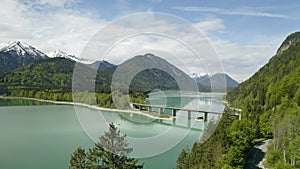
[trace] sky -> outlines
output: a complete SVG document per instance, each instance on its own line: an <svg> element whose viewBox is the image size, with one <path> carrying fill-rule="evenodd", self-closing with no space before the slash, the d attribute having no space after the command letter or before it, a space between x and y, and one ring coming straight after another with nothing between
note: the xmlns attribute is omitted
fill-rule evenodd
<svg viewBox="0 0 300 169"><path fill-rule="evenodd" d="M253 0L249 1L231 0L143 0L133 0L129 1L121 0L112 0L108 1L94 0L85 1L81 0L0 0L0 17L0 39L2 43L18 40L29 44L44 52L49 53L57 49L82 57L95 60L104 59L115 64L119 64L135 54L140 54L147 52L152 52L157 55L161 55L170 62L188 73L199 73L203 72L214 73L222 70L241 83L256 72L261 67L268 62L271 57L275 55L278 48L287 35L300 29L300 2L295 0L280 1L276 0ZM202 52L199 58L192 54L194 49ZM214 48L214 54L202 51ZM145 31L135 35L132 35L141 30ZM185 22L186 26L184 28L181 21ZM89 51L88 46L94 49ZM212 60L219 63L214 64ZM98 41L92 44L91 41Z"/></svg>

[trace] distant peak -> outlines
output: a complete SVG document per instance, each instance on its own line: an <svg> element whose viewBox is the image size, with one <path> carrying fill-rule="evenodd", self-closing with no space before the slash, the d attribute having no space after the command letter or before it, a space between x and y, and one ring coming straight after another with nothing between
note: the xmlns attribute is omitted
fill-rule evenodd
<svg viewBox="0 0 300 169"><path fill-rule="evenodd" d="M81 58L77 57L76 56L60 50L57 49L55 50L54 51L49 53L48 56L52 58L58 58L56 57L64 58L72 60L76 62L84 63L85 64L90 64L94 62L91 60Z"/></svg>
<svg viewBox="0 0 300 169"><path fill-rule="evenodd" d="M44 59L48 57L43 53L38 50L32 46L26 43L19 41L11 41L7 43L1 43L0 46L0 51L3 52L7 52L11 51L16 53L19 56L23 56L21 57L27 56L34 57L32 58L39 57L44 58Z"/></svg>
<svg viewBox="0 0 300 169"><path fill-rule="evenodd" d="M21 46L19 47L26 46L30 46L30 45L23 43L19 41L10 41L6 43L1 43L0 46L0 50L7 50L12 48L16 46Z"/></svg>
<svg viewBox="0 0 300 169"><path fill-rule="evenodd" d="M197 78L207 76L209 75L206 73L201 73L203 72L197 73L193 72L189 74L188 75L192 78Z"/></svg>
<svg viewBox="0 0 300 169"><path fill-rule="evenodd" d="M12 49L18 47L25 49L32 48L30 49L35 49L34 47L24 42L18 41L10 41L6 43L1 43L0 46L0 50L7 50Z"/></svg>
<svg viewBox="0 0 300 169"><path fill-rule="evenodd" d="M17 45L21 45L22 43L19 41L17 41L13 42L17 44Z"/></svg>
<svg viewBox="0 0 300 169"><path fill-rule="evenodd" d="M74 56L58 49L57 49L53 51L48 54L49 57L61 57L70 56Z"/></svg>

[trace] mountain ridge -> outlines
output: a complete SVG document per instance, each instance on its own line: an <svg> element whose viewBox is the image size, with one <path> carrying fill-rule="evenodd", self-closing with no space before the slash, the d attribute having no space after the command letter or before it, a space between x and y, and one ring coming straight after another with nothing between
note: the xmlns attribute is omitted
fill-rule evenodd
<svg viewBox="0 0 300 169"><path fill-rule="evenodd" d="M12 42L6 43L2 43L0 46L0 73L5 72L9 72L20 67L25 66L29 64L34 61L39 60L47 59L48 57L47 55L35 48L27 44L23 43L19 41L14 41Z"/></svg>
<svg viewBox="0 0 300 169"><path fill-rule="evenodd" d="M57 57L61 57L72 60L76 62L87 64L91 64L95 62L90 60L77 57L75 55L69 54L66 52L56 49L56 50L49 53L48 52L48 57L53 58Z"/></svg>
<svg viewBox="0 0 300 169"><path fill-rule="evenodd" d="M196 84L188 75L178 68L170 63L166 60L155 55L150 53L147 53L143 55L138 55L124 62L120 66L121 71L117 73L122 73L118 77L120 80L125 82L128 80L124 78L132 78L133 85L135 82L135 78L139 78L145 79L142 81L144 85L147 76L145 75L149 72L152 76L151 80L146 81L151 84L154 88L148 87L150 91L160 86L158 82L159 80L167 83L168 81L171 82L169 85L174 87L168 89L176 89L185 90L192 89L193 83ZM136 77L131 77L136 73L138 73ZM161 77L168 79L167 81ZM138 85L134 86L138 87ZM139 84L142 85L142 83Z"/></svg>
<svg viewBox="0 0 300 169"><path fill-rule="evenodd" d="M31 56L35 58L35 57L39 57L39 56L43 58L44 59L48 58L47 55L42 52L34 47L30 45L23 42L17 41L11 41L7 43L1 43L0 46L0 51L2 52L6 52L15 51L18 55L23 56L26 54Z"/></svg>
<svg viewBox="0 0 300 169"><path fill-rule="evenodd" d="M217 73L210 75L211 74L201 73L194 73L190 74L191 79L192 78L202 85L207 87L209 88L213 86L215 90L216 89L219 90L223 90L230 89L236 87L239 83L228 75L229 74L223 73Z"/></svg>
<svg viewBox="0 0 300 169"><path fill-rule="evenodd" d="M104 69L112 66L114 65L104 60L100 61L94 61L82 58L77 57L74 55L69 54L66 52L59 50L58 49L54 51L47 54L28 44L23 42L17 41L11 41L7 43L1 43L0 46L0 73L5 72L10 72L20 67L26 66L27 65L35 61L39 60L43 60L56 57L60 57L68 59L76 62L81 63L88 65L94 69L96 65L99 69Z"/></svg>
<svg viewBox="0 0 300 169"><path fill-rule="evenodd" d="M257 141L268 138L273 140L266 153L264 164L265 168L300 168L300 163L296 161L297 155L300 151L299 143L300 139L300 43L300 31L290 35L284 40L275 56L270 59L268 63L258 70L253 76L227 92L226 97L228 104L214 133L207 140L202 143L196 143L191 150L183 150L178 159L177 168L246 168L250 167L257 168L256 163L252 166L245 166L249 164L253 164L253 161L258 159L249 159L250 151ZM238 113L237 110L241 110L241 119L236 118L234 114Z"/></svg>
<svg viewBox="0 0 300 169"><path fill-rule="evenodd" d="M140 72L134 76L130 85L131 90L144 93L156 89L169 90L177 90L178 86L174 78L182 82L186 85L187 82L196 83L190 77L180 70L166 61L156 56L152 56L152 59L146 56L137 56L118 66L112 65L105 69L100 69L96 70L89 65L80 64L81 68L87 71L82 71L83 73L91 71L97 71L96 84L96 91L110 93L112 78L117 68L124 66L128 68L124 73L134 71L133 68L148 64L161 64L157 67L166 67L165 71L157 69L148 69ZM73 71L76 62L62 57L57 57L38 61L29 64L24 67L21 67L9 73L2 74L0 80L0 85L11 86L22 86L26 88L33 88L41 87L42 89L46 88L57 89L63 88L70 92L71 88ZM130 75L130 73L120 77L127 79Z"/></svg>

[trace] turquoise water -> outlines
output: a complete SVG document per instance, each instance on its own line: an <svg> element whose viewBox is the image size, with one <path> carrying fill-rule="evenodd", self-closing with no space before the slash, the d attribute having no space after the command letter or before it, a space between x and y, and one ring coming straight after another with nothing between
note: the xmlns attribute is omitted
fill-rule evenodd
<svg viewBox="0 0 300 169"><path fill-rule="evenodd" d="M192 120L187 120L185 112L177 112L177 120L155 120L141 115L124 113L102 111L81 107L75 107L68 105L62 105L46 104L35 101L28 101L4 99L0 99L0 133L1 137L0 142L0 169L17 169L21 168L36 169L64 169L68 167L70 155L77 147L81 146L87 148L92 147L94 143L83 130L77 118L76 110L87 114L92 113L101 114L101 116L107 123L114 122L119 128L123 134L127 134L130 144L135 150L141 150L146 153L134 152L133 155L143 157L139 160L144 163L144 169L166 169L176 167L176 159L183 148L190 147L198 140L201 135L205 125L201 122L195 122L195 118L202 115L194 112ZM157 93L149 96L148 104L154 104L165 105L174 107L197 108L206 110L223 111L224 105L216 100L224 95L222 94L190 94L184 95L176 93ZM146 157L148 152L152 152L156 156ZM180 132L185 134L179 140L176 136L180 135ZM209 119L220 117L209 115ZM172 145L169 148L163 145ZM140 145L140 139L144 144ZM150 144L146 143L150 140Z"/></svg>

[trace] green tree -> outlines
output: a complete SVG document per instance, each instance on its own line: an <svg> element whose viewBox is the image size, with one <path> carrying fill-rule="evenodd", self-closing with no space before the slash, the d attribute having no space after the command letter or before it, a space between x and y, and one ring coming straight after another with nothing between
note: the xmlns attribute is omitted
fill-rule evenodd
<svg viewBox="0 0 300 169"><path fill-rule="evenodd" d="M120 133L120 129L119 131L116 126L112 123L110 123L109 126L109 131L105 132L103 136L100 137L100 141L98 144L105 149L105 150L117 155L122 156L126 156L133 151L133 149L128 147L129 144L128 143L126 139L127 136L125 135L122 136Z"/></svg>
<svg viewBox="0 0 300 169"><path fill-rule="evenodd" d="M71 155L70 165L70 169L86 169L87 165L87 160L86 158L87 156L84 149L80 147L78 148L77 148L75 152Z"/></svg>
<svg viewBox="0 0 300 169"><path fill-rule="evenodd" d="M176 169L185 169L185 160L188 154L189 150L187 149L183 149L180 154L176 162L177 162L177 164Z"/></svg>
<svg viewBox="0 0 300 169"><path fill-rule="evenodd" d="M109 123L109 131L105 132L105 134L99 138L101 140L96 143L94 147L86 154L83 148L79 148L72 154L70 162L70 169L142 169L144 164L138 164L138 160L128 157L129 153L131 153L133 149L128 147L128 144L126 139L126 135L122 136L116 126L112 123Z"/></svg>

